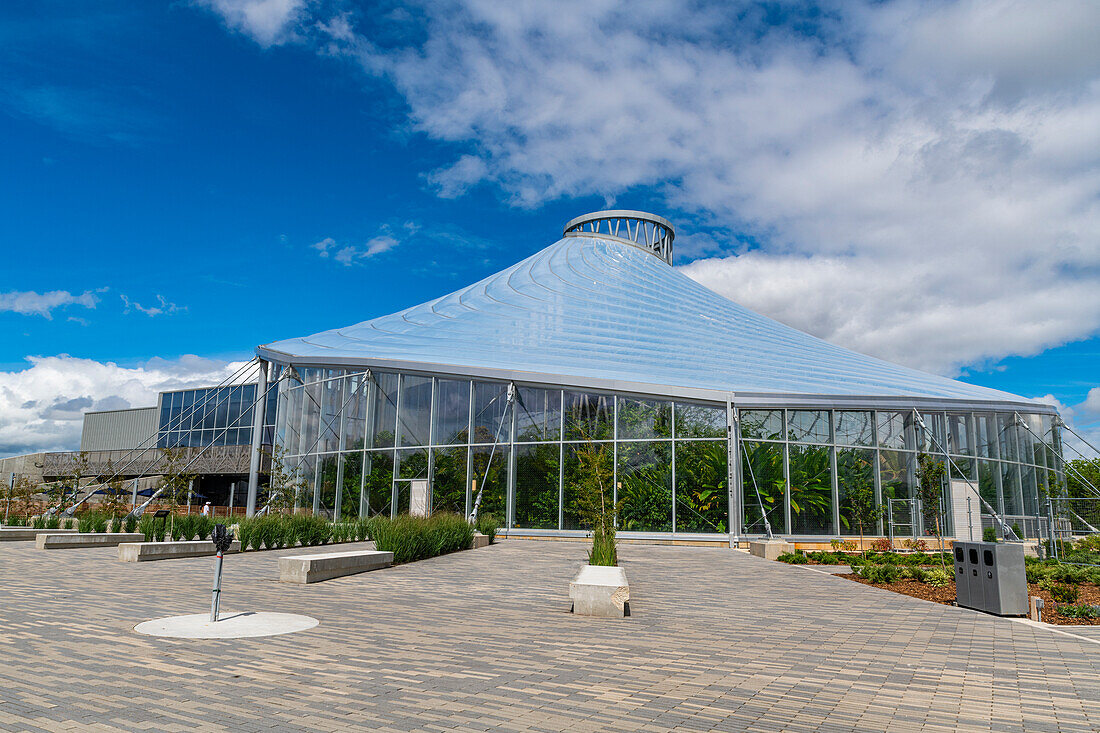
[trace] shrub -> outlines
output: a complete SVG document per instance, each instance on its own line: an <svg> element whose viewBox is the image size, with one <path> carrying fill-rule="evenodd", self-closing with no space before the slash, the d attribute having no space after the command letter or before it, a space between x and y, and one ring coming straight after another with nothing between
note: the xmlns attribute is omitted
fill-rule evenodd
<svg viewBox="0 0 1100 733"><path fill-rule="evenodd" d="M1071 604L1058 604L1056 608L1058 614L1069 618L1086 619L1093 619L1100 616L1100 610L1095 606L1084 604L1075 605Z"/></svg>
<svg viewBox="0 0 1100 733"><path fill-rule="evenodd" d="M908 538L902 541L902 546L906 549L912 550L920 552L925 552L928 548L927 543L922 539L916 539Z"/></svg>
<svg viewBox="0 0 1100 733"><path fill-rule="evenodd" d="M377 549L394 553L394 564L410 562L469 548L473 538L473 528L464 517L456 514L440 513L427 518L402 515L392 520L381 516L374 517L369 520L370 534L374 539Z"/></svg>
<svg viewBox="0 0 1100 733"><path fill-rule="evenodd" d="M137 518L131 515L127 515L124 521L124 531L128 533L132 533L136 531L138 524Z"/></svg>
<svg viewBox="0 0 1100 733"><path fill-rule="evenodd" d="M57 516L51 516L46 518L44 528L47 529L58 529L61 525L61 519ZM67 528L71 527L72 520L67 520Z"/></svg>
<svg viewBox="0 0 1100 733"><path fill-rule="evenodd" d="M802 552L797 550L792 553L783 553L778 556L778 561L790 564L806 564L810 559Z"/></svg>
<svg viewBox="0 0 1100 733"><path fill-rule="evenodd" d="M878 552L891 552L893 549L891 542L888 538L882 538L872 541L872 547L873 551Z"/></svg>
<svg viewBox="0 0 1100 733"><path fill-rule="evenodd" d="M153 541L154 537L154 529L153 525L154 519L150 516L142 516L137 525L137 529L144 535L144 539L148 542ZM130 518L132 521L133 517Z"/></svg>
<svg viewBox="0 0 1100 733"><path fill-rule="evenodd" d="M925 573L925 577L924 582L935 588L943 588L948 586L953 580L953 574L942 568L933 568Z"/></svg>
<svg viewBox="0 0 1100 733"><path fill-rule="evenodd" d="M195 538L199 540L204 540L209 538L212 534L215 522L213 517L202 516L200 515L195 517L194 526Z"/></svg>
<svg viewBox="0 0 1100 733"><path fill-rule="evenodd" d="M491 514L486 514L479 517L477 523L477 530L487 537L490 544L494 543L497 532L499 528L499 523L496 517Z"/></svg>
<svg viewBox="0 0 1100 733"><path fill-rule="evenodd" d="M593 534L593 543L588 555L588 563L591 565L612 567L617 565L617 553L615 536L598 529ZM490 544L495 533L495 526L492 535L482 532L490 537Z"/></svg>
<svg viewBox="0 0 1100 733"><path fill-rule="evenodd" d="M998 539L996 529L995 527L988 527L983 530L983 534L982 538L984 542L997 542Z"/></svg>
<svg viewBox="0 0 1100 733"><path fill-rule="evenodd" d="M236 530L236 535L242 551L249 549L251 545L253 530L253 520L250 518L243 518L238 522Z"/></svg>
<svg viewBox="0 0 1100 733"><path fill-rule="evenodd" d="M44 516L35 516L32 520L32 525L33 529L45 529L45 524L46 522Z"/></svg>
<svg viewBox="0 0 1100 733"><path fill-rule="evenodd" d="M1014 522L1012 525L1012 529L1018 539L1024 540L1024 535L1021 529L1019 524Z"/></svg>
<svg viewBox="0 0 1100 733"><path fill-rule="evenodd" d="M868 564L861 568L860 575L865 579L873 583L878 583L889 584L899 579L901 571L896 565L876 565Z"/></svg>
<svg viewBox="0 0 1100 733"><path fill-rule="evenodd" d="M1059 604L1073 604L1078 600L1079 594L1079 588L1075 585L1056 585L1050 588L1051 597Z"/></svg>
<svg viewBox="0 0 1100 733"><path fill-rule="evenodd" d="M905 579L910 579L914 581L923 583L926 582L927 571L923 568L919 566L907 566L902 571L901 577Z"/></svg>

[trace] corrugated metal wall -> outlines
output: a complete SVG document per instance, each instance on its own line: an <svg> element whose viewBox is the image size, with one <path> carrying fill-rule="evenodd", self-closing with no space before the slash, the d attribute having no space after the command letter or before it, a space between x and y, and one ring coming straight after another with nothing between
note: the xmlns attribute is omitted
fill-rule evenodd
<svg viewBox="0 0 1100 733"><path fill-rule="evenodd" d="M154 407L145 408L85 413L83 417L83 426L81 438L81 451L132 449L142 445L155 445L155 440L149 440L158 430L158 409Z"/></svg>

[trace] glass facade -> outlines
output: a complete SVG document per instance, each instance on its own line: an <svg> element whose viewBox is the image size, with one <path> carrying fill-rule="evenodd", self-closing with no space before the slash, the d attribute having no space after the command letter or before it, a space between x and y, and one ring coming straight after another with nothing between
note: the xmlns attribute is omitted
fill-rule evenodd
<svg viewBox="0 0 1100 733"><path fill-rule="evenodd" d="M1012 412L923 411L924 431L911 410L805 409L755 407L736 410L736 429L729 429L727 405L537 385L517 385L510 408L508 382L389 372L300 368L301 381L280 381L274 432L291 468L296 468L308 485L300 505L330 516L395 515L409 510L409 480L428 479L432 511L469 512L481 491L481 512L495 514L506 528L536 532L582 530L574 495L582 465L591 465L589 452L602 453L611 470L621 532L664 535L760 535L766 520L774 533L806 538L859 535L848 499L854 488L872 489L877 502L912 499L916 493L916 465L919 450L950 460L953 477L970 479L991 508L1009 519L1038 512L1042 488L1052 485L1061 469L1060 457L1014 423ZM1048 415L1027 414L1022 419L1054 446L1060 439ZM916 530L911 504L895 501L893 522L897 535ZM863 533L885 533L887 520Z"/></svg>
<svg viewBox="0 0 1100 733"><path fill-rule="evenodd" d="M256 396L256 384L192 389L161 393L157 448L252 445L252 409ZM266 403L263 444L272 445L276 412L276 401L270 392Z"/></svg>

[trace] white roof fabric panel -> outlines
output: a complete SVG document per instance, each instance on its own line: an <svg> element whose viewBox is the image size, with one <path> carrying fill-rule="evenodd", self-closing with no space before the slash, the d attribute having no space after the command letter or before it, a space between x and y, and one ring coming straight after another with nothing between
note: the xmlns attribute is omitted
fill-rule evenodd
<svg viewBox="0 0 1100 733"><path fill-rule="evenodd" d="M514 266L459 291L404 311L343 328L264 345L258 352L277 360L318 364L390 360L475 369L515 371L733 392L880 397L900 396L974 401L1026 402L1017 396L910 369L839 347L751 311L707 289L647 251L625 242L571 234Z"/></svg>

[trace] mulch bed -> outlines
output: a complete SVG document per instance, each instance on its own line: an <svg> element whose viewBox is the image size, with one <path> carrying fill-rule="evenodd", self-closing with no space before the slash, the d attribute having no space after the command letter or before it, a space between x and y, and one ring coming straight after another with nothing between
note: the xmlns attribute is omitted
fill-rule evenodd
<svg viewBox="0 0 1100 733"><path fill-rule="evenodd" d="M949 605L955 605L956 591L954 581L942 588L935 588L929 585L910 580L900 580L890 584L872 583L852 573L837 575L863 584L891 591L927 601ZM1065 617L1057 613L1057 604L1048 592L1035 584L1028 584L1028 597L1037 596L1044 599L1043 622L1059 625L1100 625L1100 618L1088 619L1081 619ZM1080 584L1077 604L1085 603L1100 607L1100 587L1089 584Z"/></svg>

